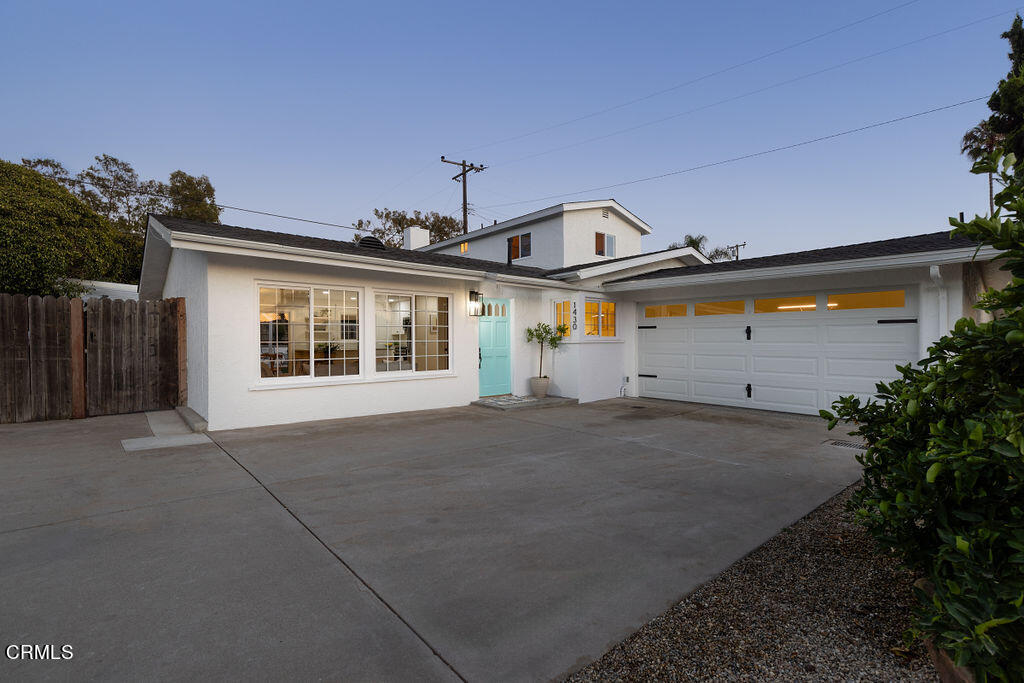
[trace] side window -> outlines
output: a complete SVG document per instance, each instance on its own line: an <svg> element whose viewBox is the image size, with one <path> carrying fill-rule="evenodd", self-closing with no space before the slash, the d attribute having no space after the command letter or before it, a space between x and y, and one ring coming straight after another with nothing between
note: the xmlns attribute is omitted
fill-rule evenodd
<svg viewBox="0 0 1024 683"><path fill-rule="evenodd" d="M520 236L520 258L530 257L531 253L531 233L526 233Z"/></svg>
<svg viewBox="0 0 1024 683"><path fill-rule="evenodd" d="M595 235L595 255L604 256L606 247L605 242L605 234L598 231Z"/></svg>
<svg viewBox="0 0 1024 683"><path fill-rule="evenodd" d="M462 254L466 254L469 250L469 246L468 242L463 242L459 244L460 253Z"/></svg>
<svg viewBox="0 0 1024 683"><path fill-rule="evenodd" d="M510 248L511 256L512 260L520 258L520 239L518 235L510 238Z"/></svg>
<svg viewBox="0 0 1024 683"><path fill-rule="evenodd" d="M556 328L561 325L565 325L567 330L563 336L569 337L571 333L571 305L570 301L554 301L555 311L555 322Z"/></svg>
<svg viewBox="0 0 1024 683"><path fill-rule="evenodd" d="M615 239L614 235L606 234L605 237L605 255L609 257L616 257L615 248Z"/></svg>

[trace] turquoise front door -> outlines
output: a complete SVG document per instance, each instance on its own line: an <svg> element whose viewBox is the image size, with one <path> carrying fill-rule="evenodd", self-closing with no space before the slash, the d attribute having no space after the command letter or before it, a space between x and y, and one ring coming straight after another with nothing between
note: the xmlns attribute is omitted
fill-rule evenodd
<svg viewBox="0 0 1024 683"><path fill-rule="evenodd" d="M491 396L511 393L511 355L510 300L483 298L483 314L479 319L479 367L480 396Z"/></svg>

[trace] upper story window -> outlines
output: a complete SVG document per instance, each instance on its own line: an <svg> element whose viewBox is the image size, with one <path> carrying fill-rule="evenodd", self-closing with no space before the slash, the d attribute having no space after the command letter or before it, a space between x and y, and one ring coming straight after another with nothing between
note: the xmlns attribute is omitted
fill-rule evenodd
<svg viewBox="0 0 1024 683"><path fill-rule="evenodd" d="M355 290L314 287L264 287L259 288L260 367L262 377L321 377L359 375L359 292Z"/></svg>
<svg viewBox="0 0 1024 683"><path fill-rule="evenodd" d="M528 257L532 254L531 245L531 233L523 233L523 234L514 236L510 238L511 259L515 259Z"/></svg>
<svg viewBox="0 0 1024 683"><path fill-rule="evenodd" d="M614 235L600 232L595 232L595 255L613 257L615 256L615 239Z"/></svg>
<svg viewBox="0 0 1024 683"><path fill-rule="evenodd" d="M460 254L466 254L469 250L469 246L468 242L462 242L459 246Z"/></svg>

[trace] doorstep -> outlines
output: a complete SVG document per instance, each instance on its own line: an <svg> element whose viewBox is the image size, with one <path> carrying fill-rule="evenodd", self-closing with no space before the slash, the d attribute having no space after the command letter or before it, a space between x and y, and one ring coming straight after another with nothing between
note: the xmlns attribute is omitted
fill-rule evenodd
<svg viewBox="0 0 1024 683"><path fill-rule="evenodd" d="M530 408L547 408L578 404L578 399L554 396L539 398L527 396L500 395L502 396L484 397L472 402L471 404L503 411Z"/></svg>

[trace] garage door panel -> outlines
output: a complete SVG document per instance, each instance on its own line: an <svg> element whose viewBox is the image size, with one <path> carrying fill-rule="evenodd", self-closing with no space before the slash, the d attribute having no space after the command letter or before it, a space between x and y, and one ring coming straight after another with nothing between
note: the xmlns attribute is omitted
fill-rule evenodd
<svg viewBox="0 0 1024 683"><path fill-rule="evenodd" d="M677 354L657 352L647 352L640 355L640 366L644 368L654 369L669 368L675 368L684 369L689 368L689 354L677 353Z"/></svg>
<svg viewBox="0 0 1024 683"><path fill-rule="evenodd" d="M714 371L735 372L746 373L746 357L739 355L706 354L694 353L693 357L693 371Z"/></svg>
<svg viewBox="0 0 1024 683"><path fill-rule="evenodd" d="M725 399L746 400L746 395L745 382L733 382L711 381L694 378L692 381L693 395L697 400L716 399Z"/></svg>
<svg viewBox="0 0 1024 683"><path fill-rule="evenodd" d="M908 362L904 359L890 358L886 359L870 358L827 358L825 378L867 378L873 380L897 376L898 372L895 367L897 364L904 365Z"/></svg>
<svg viewBox="0 0 1024 683"><path fill-rule="evenodd" d="M640 378L639 383L640 390L642 395L657 398L666 398L674 400L685 400L690 398L690 381L686 379L670 379L658 377L659 378Z"/></svg>
<svg viewBox="0 0 1024 683"><path fill-rule="evenodd" d="M781 356L753 355L753 369L756 374L781 374L816 377L818 373L818 359L816 355L803 357Z"/></svg>
<svg viewBox="0 0 1024 683"><path fill-rule="evenodd" d="M689 340L689 330L684 328L663 328L659 326L657 329L642 330L643 337L647 343L658 344L674 344L687 343Z"/></svg>
<svg viewBox="0 0 1024 683"><path fill-rule="evenodd" d="M757 344L811 344L815 346L819 343L819 333L817 325L784 326L778 325L766 326L755 324L752 326L752 341Z"/></svg>
<svg viewBox="0 0 1024 683"><path fill-rule="evenodd" d="M814 413L818 411L819 390L811 388L798 388L760 384L753 387L752 400L753 407L767 407L778 410L781 406L798 412L807 412Z"/></svg>
<svg viewBox="0 0 1024 683"><path fill-rule="evenodd" d="M698 326L692 328L692 338L694 344L707 343L715 344L726 343L737 343L746 341L746 332L745 334L746 322L742 324L734 326L716 326L712 327Z"/></svg>
<svg viewBox="0 0 1024 683"><path fill-rule="evenodd" d="M843 324L825 324L825 344L854 344L858 346L888 344L901 346L916 342L918 332L916 324L881 324L875 323Z"/></svg>

